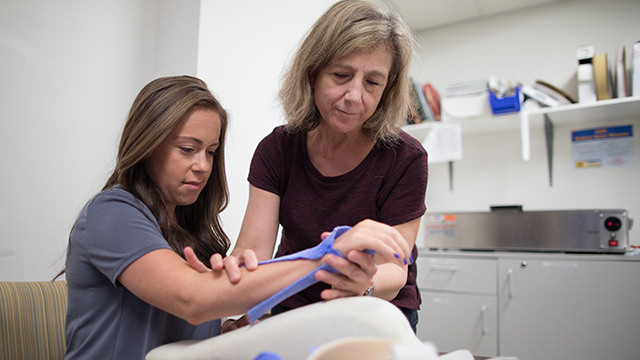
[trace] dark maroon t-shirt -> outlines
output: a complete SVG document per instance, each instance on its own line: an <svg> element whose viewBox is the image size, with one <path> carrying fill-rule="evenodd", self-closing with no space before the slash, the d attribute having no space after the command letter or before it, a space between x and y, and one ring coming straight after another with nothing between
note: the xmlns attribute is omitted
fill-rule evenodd
<svg viewBox="0 0 640 360"><path fill-rule="evenodd" d="M307 134L303 132L292 134L285 132L281 125L259 143L252 160L248 180L252 185L280 196L279 221L283 228L282 237L276 256L286 255L317 245L321 240L321 233L332 230L335 226L346 225L353 226L363 219L372 219L392 226L404 223L421 217L426 212L425 197L428 173L427 153L419 142L402 131L396 144L376 145L362 162L352 171L336 177L324 177L312 164L307 153L306 140ZM421 300L416 284L417 267L415 263L409 266L407 284L392 301L396 306L418 310ZM320 301L320 292L329 286L323 283L319 283L285 300L282 305L289 308L294 308ZM413 258L417 259L417 248L412 251Z"/></svg>

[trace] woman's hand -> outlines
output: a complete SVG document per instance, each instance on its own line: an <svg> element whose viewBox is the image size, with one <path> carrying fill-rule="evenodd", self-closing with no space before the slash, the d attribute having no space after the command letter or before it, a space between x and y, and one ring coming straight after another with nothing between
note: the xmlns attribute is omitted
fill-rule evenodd
<svg viewBox="0 0 640 360"><path fill-rule="evenodd" d="M388 262L395 263L403 268L412 261L408 244L402 235L393 227L371 220L364 220L336 239L334 247L344 255L346 250L346 259L335 255L329 255L325 258L325 262L339 272L333 273L325 271L316 272L316 279L332 286L324 291L320 294L324 300L328 300L343 297L363 295L373 284L373 278L377 271L376 256L379 263ZM375 250L375 256L371 255L363 250ZM323 239L330 233L325 233L321 235Z"/></svg>
<svg viewBox="0 0 640 360"><path fill-rule="evenodd" d="M315 276L317 280L331 285L331 289L326 289L322 291L321 296L323 300L329 300L343 297L358 296L363 295L373 284L373 277L377 271L377 267L373 256L365 252L356 250L352 250L347 255L347 259L334 255L327 255L324 261L339 273L333 273L326 271L318 271Z"/></svg>
<svg viewBox="0 0 640 360"><path fill-rule="evenodd" d="M186 260L190 267L197 271L201 273L211 271L211 269L207 267L207 266L198 259L193 249L192 248L187 246L183 250L184 255Z"/></svg>
<svg viewBox="0 0 640 360"><path fill-rule="evenodd" d="M219 254L214 254L210 259L211 268L209 268L200 261L195 254L192 248L185 246L184 251L185 258L190 267L199 272L218 271L225 270L230 282L234 284L239 282L241 279L241 274L239 268L243 266L250 271L257 269L258 265L257 258L254 251L249 249L242 251L240 256L237 257L230 255L224 258Z"/></svg>
<svg viewBox="0 0 640 360"><path fill-rule="evenodd" d="M371 250L375 252L375 257L379 259L378 263L385 262L394 262L402 266L406 265L413 261L411 258L411 249L408 243L401 233L393 227L376 221L367 219L360 222L348 231L337 238L334 243L334 248L342 254L346 256L350 251L355 250L362 251Z"/></svg>
<svg viewBox="0 0 640 360"><path fill-rule="evenodd" d="M200 261L191 247L185 247L184 252L185 258L190 267L201 273L206 272L210 272L214 270L220 271L226 266L223 258L218 254L214 254L211 259L212 268L208 268L205 264ZM250 324L249 318L246 314L237 319L228 319L221 324L221 332L224 333L229 332ZM231 267L236 264L235 268L237 273L240 273L237 264L237 258L232 261L228 261ZM239 275L235 282L230 278L232 277L227 270L227 272L231 283L237 283L240 279ZM248 259L249 257L249 262L253 264L254 261L250 259L252 254L246 253ZM251 270L257 268L257 260L255 260L255 267Z"/></svg>

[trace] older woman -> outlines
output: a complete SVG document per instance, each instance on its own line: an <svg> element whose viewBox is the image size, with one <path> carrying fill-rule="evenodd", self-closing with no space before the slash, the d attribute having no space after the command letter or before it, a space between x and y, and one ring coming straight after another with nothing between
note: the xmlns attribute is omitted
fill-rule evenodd
<svg viewBox="0 0 640 360"><path fill-rule="evenodd" d="M409 65L412 52L412 38L407 26L397 17L366 1L343 0L336 3L315 23L298 50L286 74L279 94L287 121L286 125L278 127L258 145L252 161L249 176L250 188L248 205L238 240L231 256L223 261L220 257L212 259L212 266L217 269L224 267L232 281L239 281L238 263L254 270L256 261L270 258L274 250L279 224L283 230L277 256L293 253L316 245L321 239L321 234L337 225L353 225L364 219L373 219L396 229L417 257L415 242L421 218L425 211L425 196L427 180L427 155L421 144L400 129L406 120L409 107ZM390 300L404 312L415 330L420 300L415 281L416 265L412 263L376 264L367 256L354 252L347 257L351 262L338 258L329 258L330 264L341 272L337 274L319 272L317 278L325 283L310 288L288 299L272 312L276 313L324 299L367 294Z"/></svg>

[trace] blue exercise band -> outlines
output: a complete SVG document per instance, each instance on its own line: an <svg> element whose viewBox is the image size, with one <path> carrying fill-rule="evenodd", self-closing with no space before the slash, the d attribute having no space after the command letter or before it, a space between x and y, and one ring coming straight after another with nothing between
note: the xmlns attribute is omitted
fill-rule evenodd
<svg viewBox="0 0 640 360"><path fill-rule="evenodd" d="M259 318L276 305L292 295L318 282L315 278L315 273L320 270L328 271L337 274L337 270L324 263L311 272L267 299L250 309L247 313L250 322L253 322ZM306 249L296 253L261 262L258 264L260 265L277 262L301 259L318 259L327 254L332 254L345 258L342 254L333 247L335 239L351 228L350 226L338 226L333 229L332 233L319 244L312 248ZM365 250L372 255L376 252L372 250Z"/></svg>

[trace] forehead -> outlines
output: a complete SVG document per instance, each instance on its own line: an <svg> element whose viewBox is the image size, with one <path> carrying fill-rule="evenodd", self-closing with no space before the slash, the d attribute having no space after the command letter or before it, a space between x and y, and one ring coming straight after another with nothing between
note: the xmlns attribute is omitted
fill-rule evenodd
<svg viewBox="0 0 640 360"><path fill-rule="evenodd" d="M331 64L327 67L337 66L341 67L356 67L368 70L374 70L382 73L386 76L390 72L393 60L392 52L386 46L380 45L374 48L358 49L348 53Z"/></svg>
<svg viewBox="0 0 640 360"><path fill-rule="evenodd" d="M218 112L209 108L197 107L192 109L184 115L180 121L172 131L170 137L187 136L197 138L202 140L206 143L211 143L216 142L220 134L221 126L221 120Z"/></svg>

